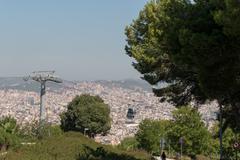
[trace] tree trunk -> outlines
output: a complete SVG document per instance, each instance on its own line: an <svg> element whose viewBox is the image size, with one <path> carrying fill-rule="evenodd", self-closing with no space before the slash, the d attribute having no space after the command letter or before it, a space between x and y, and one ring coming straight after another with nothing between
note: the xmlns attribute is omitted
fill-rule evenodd
<svg viewBox="0 0 240 160"><path fill-rule="evenodd" d="M222 137L223 136L222 133L223 120L222 115L222 105L223 104L219 103L220 111L220 118L219 116L220 120L220 126L219 135L220 149L220 160L223 160L223 152Z"/></svg>

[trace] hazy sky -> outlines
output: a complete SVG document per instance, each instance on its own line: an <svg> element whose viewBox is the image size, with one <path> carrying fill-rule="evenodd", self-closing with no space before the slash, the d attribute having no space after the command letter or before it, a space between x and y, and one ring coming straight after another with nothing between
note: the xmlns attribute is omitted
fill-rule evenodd
<svg viewBox="0 0 240 160"><path fill-rule="evenodd" d="M124 31L125 26L131 23L133 19L137 17L139 12L148 0L54 0L0 0L0 77L11 76L24 76L35 70L56 70L57 74L65 79L74 80L94 80L103 79L114 80L130 78L137 78L140 76L138 72L134 70L131 64L131 59L125 54L124 47L126 45Z"/></svg>

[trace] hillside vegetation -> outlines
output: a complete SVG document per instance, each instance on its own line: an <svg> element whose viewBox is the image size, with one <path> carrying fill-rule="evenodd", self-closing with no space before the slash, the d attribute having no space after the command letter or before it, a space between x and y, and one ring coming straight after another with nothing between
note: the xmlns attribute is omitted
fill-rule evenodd
<svg viewBox="0 0 240 160"><path fill-rule="evenodd" d="M77 132L67 132L62 135L54 137L47 138L43 140L39 140L36 144L37 145L25 146L18 148L20 149L9 151L5 157L0 157L9 160L88 160L86 159L93 160L97 159L99 160L103 159L106 160L111 159L120 160L147 160L151 158L147 153L143 152L128 152L120 150L111 146L103 145L99 144Z"/></svg>

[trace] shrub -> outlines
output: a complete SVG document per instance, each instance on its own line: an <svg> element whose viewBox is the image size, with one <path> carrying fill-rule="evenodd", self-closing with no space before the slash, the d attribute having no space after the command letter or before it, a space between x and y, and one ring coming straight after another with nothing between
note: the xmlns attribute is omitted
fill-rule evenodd
<svg viewBox="0 0 240 160"><path fill-rule="evenodd" d="M9 149L7 148L12 147L14 148L19 146L20 144L19 131L19 127L15 119L10 117L2 117L0 120L0 150L3 149Z"/></svg>
<svg viewBox="0 0 240 160"><path fill-rule="evenodd" d="M118 145L118 148L128 151L130 150L134 150L138 149L138 146L139 144L135 137L128 137L124 139L123 139L121 143L121 144Z"/></svg>
<svg viewBox="0 0 240 160"><path fill-rule="evenodd" d="M169 139L171 139L171 142L175 142L176 143L172 143L172 146L176 152L180 152L180 141L182 141L183 145L183 154L193 157L194 157L198 154L206 154L210 151L211 145L211 143L213 140L210 133L205 126L201 119L201 117L197 110L190 107L183 107L173 112L173 120L170 126L170 128L168 134Z"/></svg>
<svg viewBox="0 0 240 160"><path fill-rule="evenodd" d="M43 139L41 138L46 138L54 136L59 136L63 134L63 132L60 126L56 125L51 125L45 124L40 131L39 135L38 133L38 138Z"/></svg>
<svg viewBox="0 0 240 160"><path fill-rule="evenodd" d="M125 154L120 154L112 152L107 151L107 150L102 147L99 147L95 149L92 149L92 148L88 146L84 146L84 152L78 154L76 160L141 160L139 159L138 159L133 156Z"/></svg>
<svg viewBox="0 0 240 160"><path fill-rule="evenodd" d="M160 155L159 154L160 152L160 139L164 139L166 142L167 130L169 125L169 121L163 120L158 121L154 120L144 120L140 123L139 128L139 129L136 135L136 140L137 140L139 144L139 148L143 149L151 153Z"/></svg>
<svg viewBox="0 0 240 160"><path fill-rule="evenodd" d="M93 137L97 134L106 134L110 128L111 127L110 110L108 105L104 103L104 101L98 96L93 96L85 94L84 95L78 96L75 97L72 102L69 103L67 107L67 111L61 115L61 128L65 131L79 131L87 134L91 137Z"/></svg>

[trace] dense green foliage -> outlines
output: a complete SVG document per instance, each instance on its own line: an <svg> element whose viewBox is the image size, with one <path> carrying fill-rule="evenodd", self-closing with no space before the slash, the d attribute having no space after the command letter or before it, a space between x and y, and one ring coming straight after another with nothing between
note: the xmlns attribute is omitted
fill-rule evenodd
<svg viewBox="0 0 240 160"><path fill-rule="evenodd" d="M128 137L124 138L118 146L119 149L122 149L127 151L136 150L138 149L139 144L135 137Z"/></svg>
<svg viewBox="0 0 240 160"><path fill-rule="evenodd" d="M102 147L98 147L97 149L93 149L87 146L84 146L84 154L79 154L77 158L77 160L140 160L140 159L130 155L125 154L121 154L107 151L107 150Z"/></svg>
<svg viewBox="0 0 240 160"><path fill-rule="evenodd" d="M59 127L61 126L56 125L52 125L46 124L42 127L41 132L41 133L37 135L38 140L39 139L43 139L54 136L59 136L63 134L63 132L61 128ZM40 138L39 136L40 134Z"/></svg>
<svg viewBox="0 0 240 160"><path fill-rule="evenodd" d="M69 103L67 107L67 111L61 115L61 126L64 131L79 131L83 133L85 133L92 137L96 135L97 134L106 134L108 130L109 130L111 126L110 111L109 107L103 101L99 96L92 96L84 94L85 95L78 96L74 98L72 102Z"/></svg>
<svg viewBox="0 0 240 160"><path fill-rule="evenodd" d="M169 128L168 133L168 138L171 139L172 144L171 144L175 151L179 152L180 154L180 138L182 138L183 144L183 153L190 156L195 156L199 154L206 154L206 155L211 153L215 150L212 146L212 141L213 141L212 137L210 133L207 129L202 121L200 116L197 110L189 107L183 107L173 112L173 120Z"/></svg>
<svg viewBox="0 0 240 160"><path fill-rule="evenodd" d="M15 119L10 117L2 117L0 120L0 150L3 149L8 149L10 147L16 147L20 145L19 131L19 127Z"/></svg>
<svg viewBox="0 0 240 160"><path fill-rule="evenodd" d="M143 120L139 127L139 130L135 136L139 144L138 147L139 149L143 149L153 154L159 154L161 149L164 149L168 155L172 155L172 153L180 153L181 151L180 139L182 138L183 142L182 148L183 154L188 156L195 157L199 154L199 157L204 157L203 155L210 157L215 157L218 153L218 149L219 145L218 141L214 138L215 134L215 130L212 135L205 126L201 119L200 115L196 109L189 107L182 107L173 111L173 118L171 121L161 120ZM161 148L161 139L165 139L162 143L164 146L164 148ZM230 143L227 138L225 143Z"/></svg>
<svg viewBox="0 0 240 160"><path fill-rule="evenodd" d="M199 102L203 102L206 98L213 99L217 99L220 105L225 104L224 112L225 124L230 126L236 130L240 128L238 123L239 119L240 85L240 37L240 4L239 0L192 0L151 0L140 13L138 18L134 20L132 24L126 28L127 42L126 51L128 55L136 60L133 65L142 74L144 79L153 85L163 81L168 83L167 87L161 88L155 88L154 91L158 96L164 96L168 97L178 105L188 104L193 98Z"/></svg>
<svg viewBox="0 0 240 160"><path fill-rule="evenodd" d="M126 159L133 160L137 159L140 160L146 160L150 159L150 156L144 152L128 152L120 150L111 146L103 145L99 144L77 132L67 132L62 135L56 136L52 136L42 140L38 140L36 145L28 146L23 146L15 151L9 151L9 154L6 155L6 159L13 160L56 160L54 159L61 160L75 160L83 158L89 157L90 160L90 155L94 160L98 159L103 155L98 155L98 158L92 157L96 155L97 148L103 148L107 152L108 156L122 157L126 157Z"/></svg>
<svg viewBox="0 0 240 160"><path fill-rule="evenodd" d="M169 121L157 121L147 120L143 120L140 125L139 128L139 129L136 135L136 138L139 143L139 148L147 151L153 153L159 153L160 145L160 139L165 138L166 138L167 130L169 125Z"/></svg>
<svg viewBox="0 0 240 160"><path fill-rule="evenodd" d="M234 133L232 129L231 128L227 128L223 136L223 149L224 157L222 158L229 159L236 159L236 151L234 147L233 146L235 142L239 142L240 136L240 134ZM215 138L213 142L213 145L215 148L219 148L219 141L217 139L218 132L219 128L219 124L215 124L211 131ZM240 158L240 153L238 148L237 153L238 158Z"/></svg>

